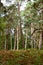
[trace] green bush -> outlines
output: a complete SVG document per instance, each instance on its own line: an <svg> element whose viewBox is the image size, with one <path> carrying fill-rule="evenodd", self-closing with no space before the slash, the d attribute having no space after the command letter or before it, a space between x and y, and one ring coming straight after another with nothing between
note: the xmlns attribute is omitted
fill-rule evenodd
<svg viewBox="0 0 43 65"><path fill-rule="evenodd" d="M0 65L43 65L43 50L35 50L31 49L33 50L25 50L13 51L6 51L4 50L5 51L0 51Z"/></svg>

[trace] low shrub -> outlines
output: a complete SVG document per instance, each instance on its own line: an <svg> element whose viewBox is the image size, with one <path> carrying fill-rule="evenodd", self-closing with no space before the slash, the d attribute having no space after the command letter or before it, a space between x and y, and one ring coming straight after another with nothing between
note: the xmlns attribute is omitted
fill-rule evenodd
<svg viewBox="0 0 43 65"><path fill-rule="evenodd" d="M43 65L43 50L37 50L33 49L31 50L25 50L13 51L4 51L6 50L0 51L0 65Z"/></svg>

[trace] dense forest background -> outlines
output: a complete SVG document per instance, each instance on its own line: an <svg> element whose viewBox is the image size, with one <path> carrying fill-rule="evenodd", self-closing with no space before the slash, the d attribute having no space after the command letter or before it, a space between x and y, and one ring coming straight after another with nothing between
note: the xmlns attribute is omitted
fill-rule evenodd
<svg viewBox="0 0 43 65"><path fill-rule="evenodd" d="M11 4L7 6L8 5L4 6L4 5L1 1L1 0L0 1L0 50L4 50L2 49L8 50L12 50L27 49L31 48L38 49L43 49L43 0L14 0L16 1L12 3L14 4ZM21 10L21 7L23 2L26 2L26 6L25 6L24 10ZM6 3L9 3L7 4L11 3L11 0L6 0Z"/></svg>

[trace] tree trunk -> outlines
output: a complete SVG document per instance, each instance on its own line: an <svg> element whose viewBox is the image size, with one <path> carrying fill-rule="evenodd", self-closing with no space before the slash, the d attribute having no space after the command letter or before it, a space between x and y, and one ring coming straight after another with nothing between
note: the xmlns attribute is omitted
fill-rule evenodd
<svg viewBox="0 0 43 65"><path fill-rule="evenodd" d="M28 30L26 28L26 37L25 46L25 50L27 47L27 40L28 34Z"/></svg>
<svg viewBox="0 0 43 65"><path fill-rule="evenodd" d="M42 32L40 32L39 43L39 51L41 49L42 45Z"/></svg>
<svg viewBox="0 0 43 65"><path fill-rule="evenodd" d="M6 34L6 50L8 50L8 46L9 42L8 38L10 34Z"/></svg>
<svg viewBox="0 0 43 65"><path fill-rule="evenodd" d="M33 33L34 29L34 25L35 24L31 23L31 35ZM33 48L33 36L31 36L31 48Z"/></svg>
<svg viewBox="0 0 43 65"><path fill-rule="evenodd" d="M16 39L17 39L15 34L15 39L14 46L14 50L16 50Z"/></svg>
<svg viewBox="0 0 43 65"><path fill-rule="evenodd" d="M14 50L16 50L16 46L17 36L17 31L15 29L14 38L15 36L14 41Z"/></svg>
<svg viewBox="0 0 43 65"><path fill-rule="evenodd" d="M11 49L12 51L12 36L10 32L10 39Z"/></svg>
<svg viewBox="0 0 43 65"><path fill-rule="evenodd" d="M19 43L18 32L18 24L17 26L17 51L19 48Z"/></svg>
<svg viewBox="0 0 43 65"><path fill-rule="evenodd" d="M34 38L34 48L36 48L36 38Z"/></svg>
<svg viewBox="0 0 43 65"><path fill-rule="evenodd" d="M22 31L22 20L20 14L20 5L21 5L18 1L18 14L20 18L20 32L19 36L20 34L20 38L22 45L23 48L24 46L24 37Z"/></svg>
<svg viewBox="0 0 43 65"><path fill-rule="evenodd" d="M6 32L5 35L5 51L7 49L6 46Z"/></svg>

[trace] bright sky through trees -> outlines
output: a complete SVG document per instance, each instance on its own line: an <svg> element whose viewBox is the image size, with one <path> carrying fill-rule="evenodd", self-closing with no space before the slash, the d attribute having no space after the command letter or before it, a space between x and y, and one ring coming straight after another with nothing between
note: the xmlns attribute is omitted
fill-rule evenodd
<svg viewBox="0 0 43 65"><path fill-rule="evenodd" d="M4 5L5 6L9 6L9 5L14 3L15 1L16 0L12 0L11 3L7 4L9 3L6 3L6 0L1 0ZM20 10L24 10L25 6L26 8L26 3L28 2L24 1L22 4L22 5Z"/></svg>

